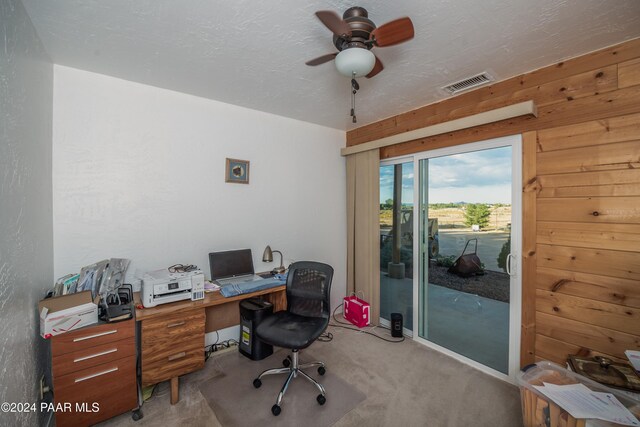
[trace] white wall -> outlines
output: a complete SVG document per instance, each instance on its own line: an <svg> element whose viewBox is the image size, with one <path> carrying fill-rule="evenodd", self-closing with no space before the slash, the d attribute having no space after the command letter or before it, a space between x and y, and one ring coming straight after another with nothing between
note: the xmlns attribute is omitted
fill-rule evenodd
<svg viewBox="0 0 640 427"><path fill-rule="evenodd" d="M339 152L345 141L345 132L257 111L66 67L54 65L53 185L54 271L56 276L78 271L84 265L109 257L131 258L128 277L179 263L195 263L209 275L208 252L251 247L257 272L274 268L260 261L266 244L283 252L286 260L316 260L330 263L336 269L331 300L337 305L345 292L346 262L346 223L345 162ZM225 183L225 157L250 160L250 185ZM211 84L216 84L215 76L211 76Z"/></svg>
<svg viewBox="0 0 640 427"><path fill-rule="evenodd" d="M20 1L7 0L0 2L0 33L3 39L0 55L0 402L22 402L35 403L38 399L38 382L48 363L47 349L39 335L37 303L52 284L53 260L51 150L53 67ZM33 412L0 413L0 425L40 425L45 421Z"/></svg>

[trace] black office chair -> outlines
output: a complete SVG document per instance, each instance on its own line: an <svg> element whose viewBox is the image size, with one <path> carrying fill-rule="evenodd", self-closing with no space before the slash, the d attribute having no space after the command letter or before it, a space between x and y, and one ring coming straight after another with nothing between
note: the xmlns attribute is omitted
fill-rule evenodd
<svg viewBox="0 0 640 427"><path fill-rule="evenodd" d="M292 379L300 375L315 385L320 392L316 401L322 406L326 401L325 388L301 369L318 366L317 372L322 376L326 372L324 363L317 361L303 364L299 364L298 355L299 350L306 348L316 340L328 326L330 317L330 290L334 270L330 265L316 262L296 262L290 266L286 284L287 310L274 313L259 324L255 331L257 337L264 342L272 345L291 349L293 353L283 361L284 368L277 368L265 370L253 382L254 387L259 388L262 384L261 378L267 375L288 373L288 376L277 398L276 404L271 408L274 416L280 415L282 399Z"/></svg>

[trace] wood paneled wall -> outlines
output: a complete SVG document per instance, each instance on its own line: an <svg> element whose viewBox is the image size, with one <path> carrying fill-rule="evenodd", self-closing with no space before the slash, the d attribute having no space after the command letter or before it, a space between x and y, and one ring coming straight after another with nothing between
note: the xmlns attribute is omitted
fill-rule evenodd
<svg viewBox="0 0 640 427"><path fill-rule="evenodd" d="M543 359L563 363L567 355L584 348L622 360L625 349L640 349L640 38L565 61L350 131L347 135L347 146L362 143L531 99L538 103L539 117L522 117L382 148L380 154L382 159L405 155L427 150L515 134L523 134L523 296L521 364Z"/></svg>

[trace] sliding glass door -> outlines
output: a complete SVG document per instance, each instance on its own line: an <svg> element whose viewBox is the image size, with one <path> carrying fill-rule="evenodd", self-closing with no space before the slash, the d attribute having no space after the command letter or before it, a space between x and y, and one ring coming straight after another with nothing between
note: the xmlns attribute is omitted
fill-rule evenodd
<svg viewBox="0 0 640 427"><path fill-rule="evenodd" d="M389 321L391 313L400 313L403 317L404 328L410 331L413 326L413 270L414 198L413 159L382 163L380 169L380 305L380 317L383 324Z"/></svg>
<svg viewBox="0 0 640 427"><path fill-rule="evenodd" d="M520 288L519 267L515 261L519 259L520 235L521 142L518 136L482 142L427 152L415 159L414 167L419 171L415 191L417 217L415 246L419 267L414 293L418 309L414 316L417 325L418 339L456 357L462 356L466 361L490 372L514 377L519 362Z"/></svg>

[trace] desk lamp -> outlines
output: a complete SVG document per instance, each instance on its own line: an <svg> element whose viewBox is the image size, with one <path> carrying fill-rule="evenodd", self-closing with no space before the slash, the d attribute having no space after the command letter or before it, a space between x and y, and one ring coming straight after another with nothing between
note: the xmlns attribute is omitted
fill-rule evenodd
<svg viewBox="0 0 640 427"><path fill-rule="evenodd" d="M273 262L273 253L279 253L281 258L281 262L279 267L274 268L271 272L273 274L280 274L284 272L285 271L285 267L283 265L283 253L277 250L272 251L272 250L269 245L267 245L264 251L262 261L265 262Z"/></svg>

